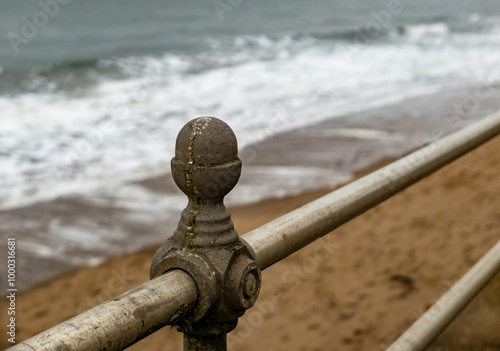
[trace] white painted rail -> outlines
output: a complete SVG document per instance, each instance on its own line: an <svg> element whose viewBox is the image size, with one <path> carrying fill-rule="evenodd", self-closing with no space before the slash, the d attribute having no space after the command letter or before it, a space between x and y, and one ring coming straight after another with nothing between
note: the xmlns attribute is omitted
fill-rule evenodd
<svg viewBox="0 0 500 351"><path fill-rule="evenodd" d="M418 351L425 350L468 304L488 283L500 270L500 241L489 251L448 291L427 311L402 335L386 350L388 351Z"/></svg>
<svg viewBox="0 0 500 351"><path fill-rule="evenodd" d="M283 216L242 236L252 247L256 253L261 269L265 268L284 258L322 236L384 201L392 196L482 144L500 133L500 111L422 148L395 162Z"/></svg>
<svg viewBox="0 0 500 351"><path fill-rule="evenodd" d="M174 270L141 285L96 307L39 334L9 349L11 351L27 350L46 351L69 351L84 350L88 351L101 350L122 350L162 327L181 313L189 310L194 307L198 297L197 287L191 276L181 270Z"/></svg>

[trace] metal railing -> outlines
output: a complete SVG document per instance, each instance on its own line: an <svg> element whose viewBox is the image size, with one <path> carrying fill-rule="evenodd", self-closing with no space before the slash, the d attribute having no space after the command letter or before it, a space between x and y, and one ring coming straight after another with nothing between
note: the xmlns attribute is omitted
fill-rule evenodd
<svg viewBox="0 0 500 351"><path fill-rule="evenodd" d="M236 139L228 125L214 118L204 117L191 121L180 131L176 145L176 155L172 161L172 173L177 184L189 196L189 204L183 212L177 230L154 257L151 272L151 280L121 295L12 347L11 351L30 350L122 350L166 325L176 325L184 334L184 350L226 350L226 333L235 327L238 317L253 305L260 289L260 270L268 267L380 203L492 138L500 133L500 111L472 125L451 134L391 164L252 231L238 238L222 199L238 181L242 163L237 157ZM500 268L500 241L445 295L387 350L424 350L485 285ZM452 293L453 299L446 297Z"/></svg>

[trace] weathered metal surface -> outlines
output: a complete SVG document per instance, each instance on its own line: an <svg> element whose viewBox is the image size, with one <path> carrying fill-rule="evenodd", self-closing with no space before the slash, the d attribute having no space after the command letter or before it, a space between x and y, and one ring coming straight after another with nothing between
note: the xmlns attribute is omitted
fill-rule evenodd
<svg viewBox="0 0 500 351"><path fill-rule="evenodd" d="M241 162L237 155L237 142L234 133L223 121L210 117L200 117L186 124L179 134L176 143L176 153L172 161L172 175L177 185L189 198L188 205L182 213L178 226L173 235L155 255L151 268L151 277L153 278L171 269L182 269L190 274L196 282L201 293L195 310L174 322L178 329L186 334L186 347L190 350L199 349L197 345L206 341L206 345L200 349L208 349L211 344L218 345L217 350L221 349L222 336L234 328L240 316L255 303L260 289L260 270L251 247L239 238L235 230L228 211L223 203L224 196L237 184L241 171Z"/></svg>
<svg viewBox="0 0 500 351"><path fill-rule="evenodd" d="M184 351L198 351L202 350L205 351L225 351L227 348L227 341L226 334L221 335L209 336L204 335L200 336L192 334L184 334L184 340L183 347Z"/></svg>
<svg viewBox="0 0 500 351"><path fill-rule="evenodd" d="M11 351L78 351L95 351L99 350L114 351L122 350L155 331L175 319L194 308L198 296L198 292L195 282L187 273L180 270L172 270L166 274L145 283L96 307L39 334L9 349Z"/></svg>
<svg viewBox="0 0 500 351"><path fill-rule="evenodd" d="M500 241L491 249L449 290L428 310L402 335L386 350L389 351L418 351L425 350L435 339L454 319L467 305L487 284L500 270Z"/></svg>
<svg viewBox="0 0 500 351"><path fill-rule="evenodd" d="M373 207L482 144L500 133L500 112L496 112L473 124L443 138L375 172L258 228L242 236L254 250L261 269L268 267Z"/></svg>

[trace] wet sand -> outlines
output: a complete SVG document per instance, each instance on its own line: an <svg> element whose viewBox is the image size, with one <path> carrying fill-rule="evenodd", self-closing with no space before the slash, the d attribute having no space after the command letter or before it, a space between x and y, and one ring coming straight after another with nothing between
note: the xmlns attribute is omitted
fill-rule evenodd
<svg viewBox="0 0 500 351"><path fill-rule="evenodd" d="M394 340L500 239L500 137L491 141L314 243L263 272L263 288L257 304L241 319L237 328L228 338L231 350L382 350ZM156 246L134 254L112 259L95 267L74 270L21 294L18 299L18 340L22 340L147 280L149 266ZM452 326L435 343L431 350L500 350L500 302L500 277L497 277ZM265 201L258 204L231 208L236 228L241 234L312 200L330 190L323 189L293 197ZM131 348L131 350L181 350L182 336L174 330L165 328ZM4 339L0 346L7 346Z"/></svg>

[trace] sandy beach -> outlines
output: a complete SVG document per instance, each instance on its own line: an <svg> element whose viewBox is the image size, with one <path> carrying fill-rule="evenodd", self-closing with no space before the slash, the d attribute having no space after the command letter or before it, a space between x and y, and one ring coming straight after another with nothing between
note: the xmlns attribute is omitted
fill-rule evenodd
<svg viewBox="0 0 500 351"><path fill-rule="evenodd" d="M231 350L381 350L393 341L479 259L490 248L499 240L500 216L500 152L500 141L498 137L295 254L263 272L263 288L256 306L246 313L228 339ZM149 267L156 246L137 253L113 259L95 267L73 270L19 295L17 340L21 341L147 280ZM433 345L432 350L500 350L500 304L497 297L500 293L500 277L497 277ZM326 193L332 189L323 189L287 198L265 201L258 204L231 208L237 231L242 234ZM129 349L133 350L181 350L182 336L174 330L165 328ZM322 250L321 262L311 263L310 257L314 250ZM0 346L9 346L3 338ZM5 309L5 300L0 307Z"/></svg>

